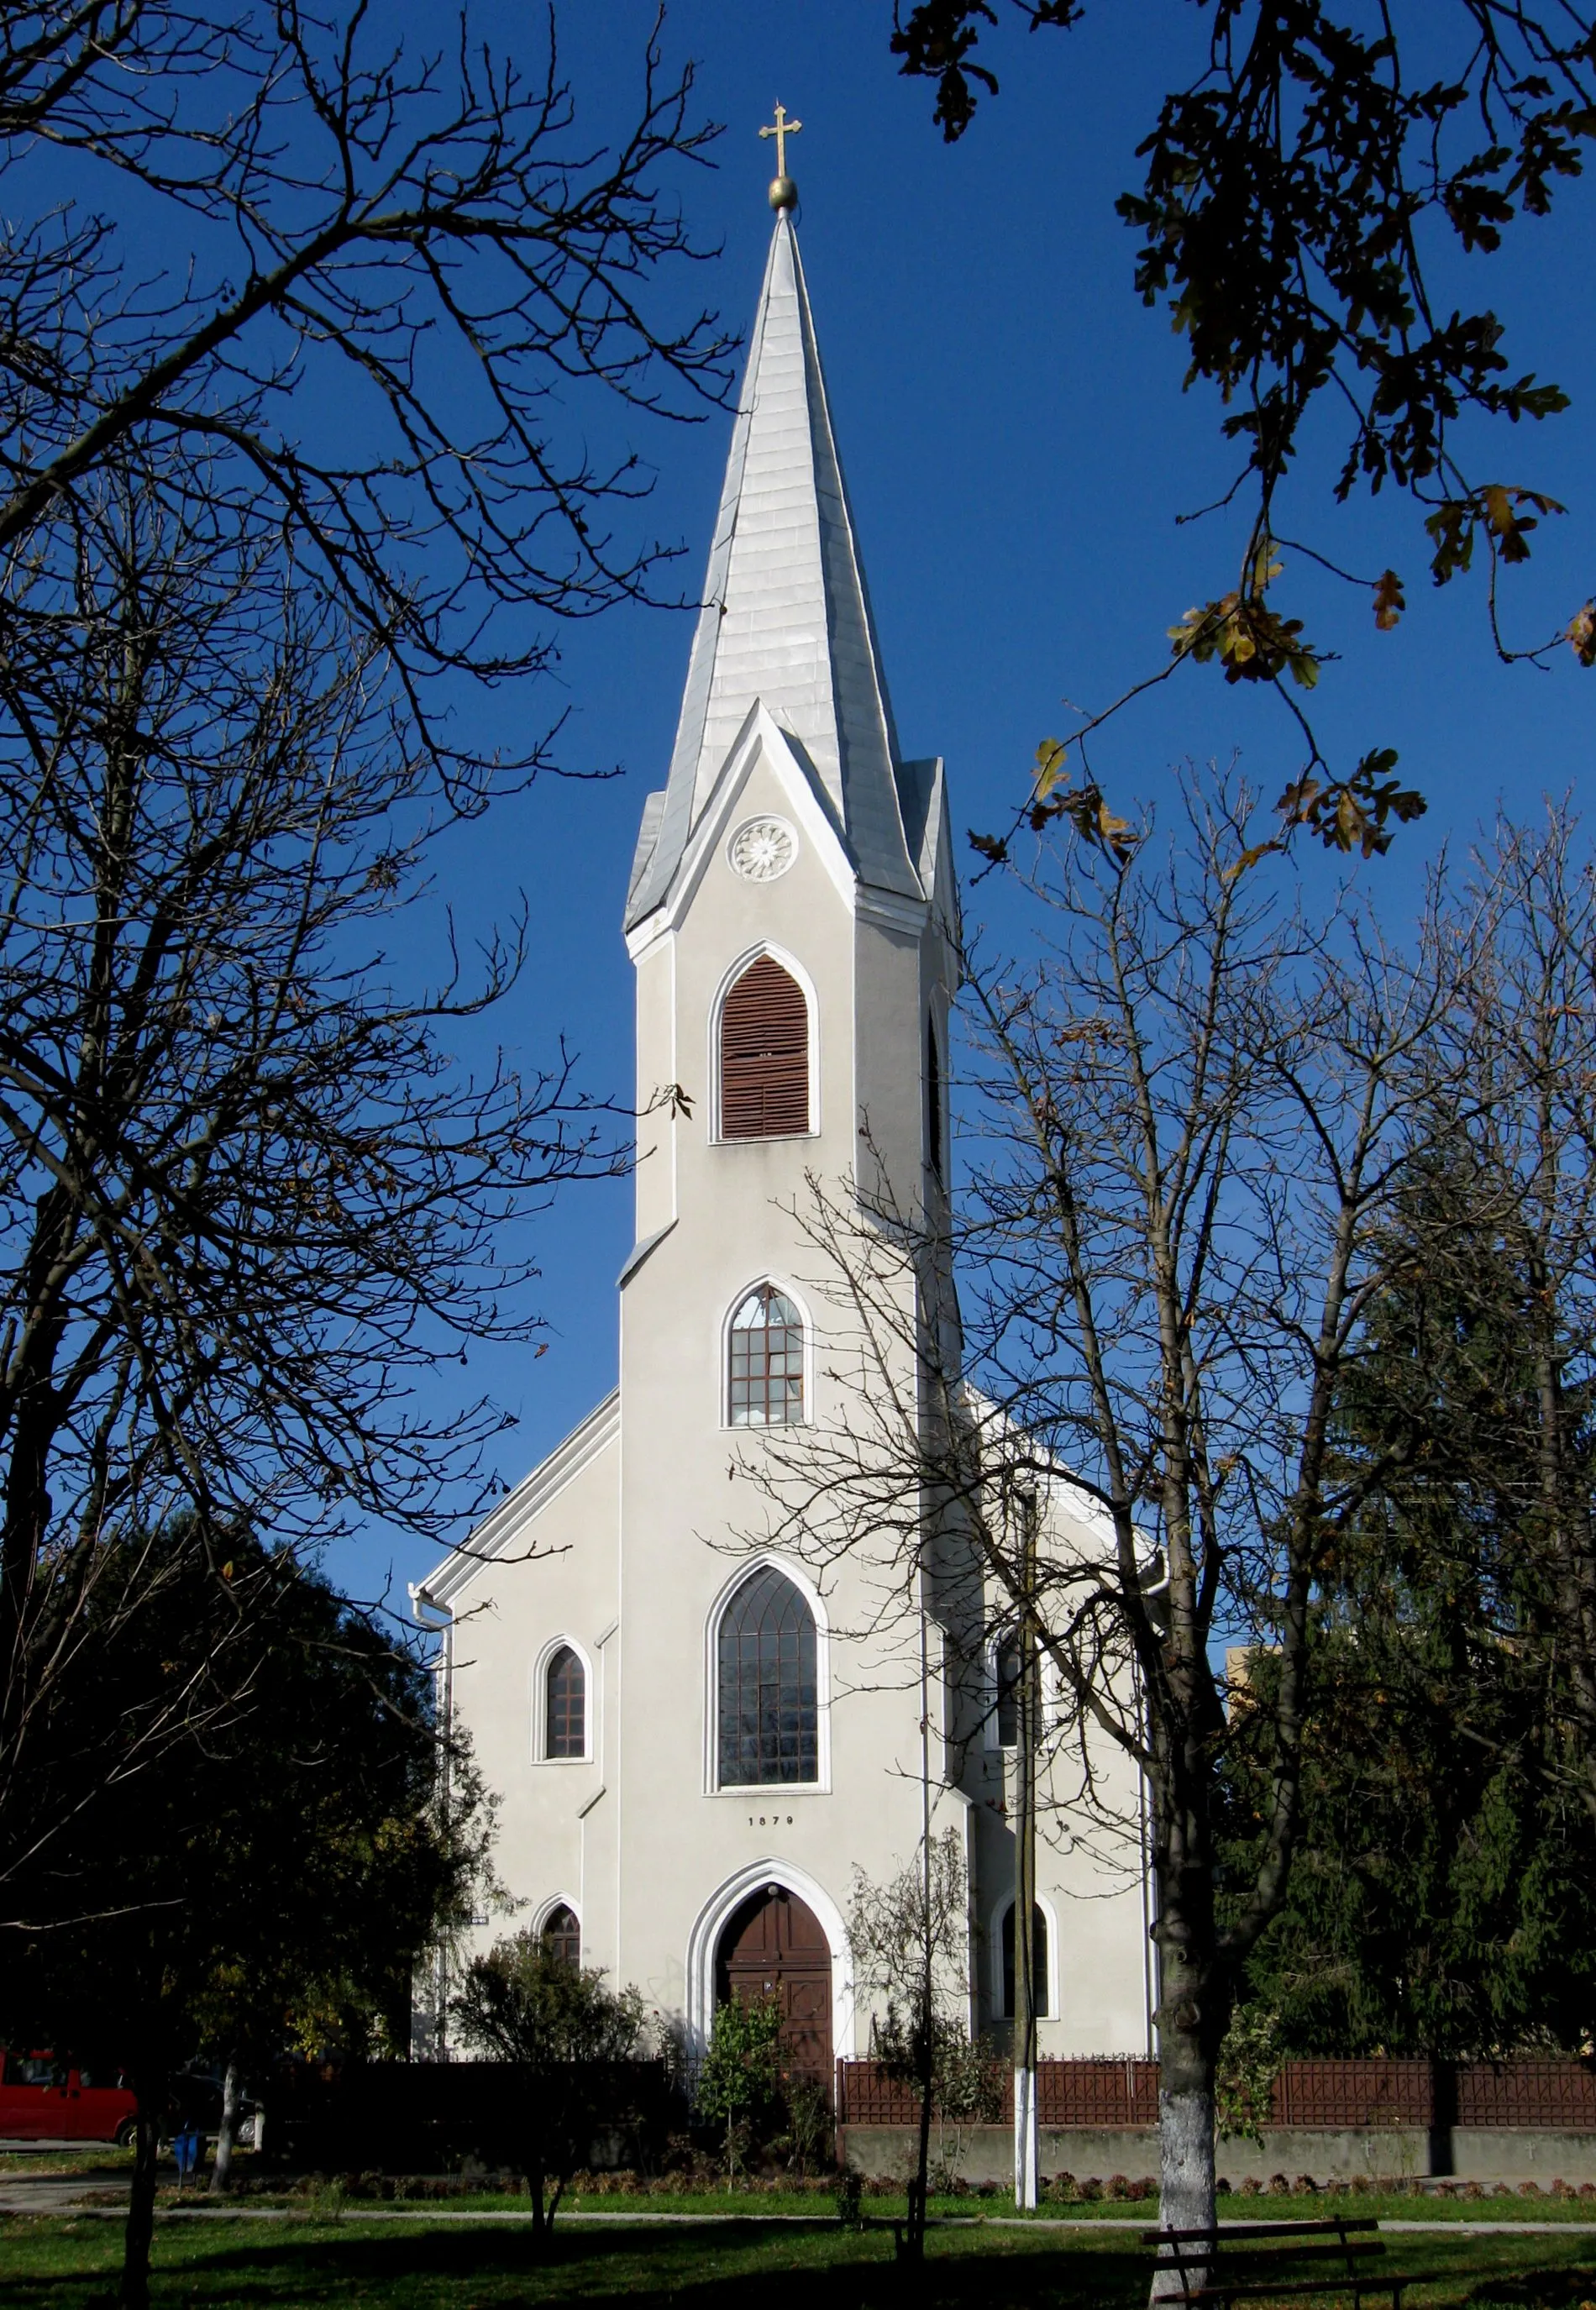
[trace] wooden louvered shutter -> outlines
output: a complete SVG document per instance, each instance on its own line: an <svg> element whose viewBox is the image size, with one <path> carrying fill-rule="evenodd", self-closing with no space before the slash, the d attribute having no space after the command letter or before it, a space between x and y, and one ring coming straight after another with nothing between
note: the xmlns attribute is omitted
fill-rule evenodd
<svg viewBox="0 0 1596 2310"><path fill-rule="evenodd" d="M727 994L723 1008L721 1031L721 1136L731 1139L767 1137L806 1133L809 1128L808 1008L802 990L781 966L765 955L750 965Z"/></svg>

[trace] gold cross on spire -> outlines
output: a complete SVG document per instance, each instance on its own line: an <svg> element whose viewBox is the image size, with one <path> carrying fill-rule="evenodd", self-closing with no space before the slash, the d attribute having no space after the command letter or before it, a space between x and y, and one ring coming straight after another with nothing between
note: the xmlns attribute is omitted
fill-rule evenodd
<svg viewBox="0 0 1596 2310"><path fill-rule="evenodd" d="M802 131L802 122L787 117L784 105L778 101L775 106L775 125L762 126L758 133L763 140L774 136L776 142L776 171L778 182L787 178L785 148L785 136Z"/></svg>

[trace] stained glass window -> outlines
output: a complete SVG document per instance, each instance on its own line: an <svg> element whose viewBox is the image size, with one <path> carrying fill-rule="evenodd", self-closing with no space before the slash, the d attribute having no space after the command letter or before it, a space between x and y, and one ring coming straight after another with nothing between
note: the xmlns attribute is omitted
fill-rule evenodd
<svg viewBox="0 0 1596 2310"><path fill-rule="evenodd" d="M718 1767L721 1785L815 1782L818 1778L817 1642L814 1620L805 1599L792 1581L771 1567L755 1573L734 1594L723 1614L718 1635Z"/></svg>
<svg viewBox="0 0 1596 2310"><path fill-rule="evenodd" d="M763 1285L750 1293L735 1311L730 1331L727 1412L732 1426L775 1426L803 1420L803 1333L801 1317L792 1302L771 1285Z"/></svg>

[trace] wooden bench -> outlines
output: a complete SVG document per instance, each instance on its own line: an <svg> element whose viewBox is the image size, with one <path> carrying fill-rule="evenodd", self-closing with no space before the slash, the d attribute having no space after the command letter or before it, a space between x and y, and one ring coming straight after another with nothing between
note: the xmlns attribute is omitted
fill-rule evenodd
<svg viewBox="0 0 1596 2310"><path fill-rule="evenodd" d="M1233 2223L1208 2229L1158 2229L1142 2232L1141 2244L1154 2247L1156 2298L1192 2306L1313 2295L1350 2297L1360 2310L1365 2295L1389 2296L1392 2310L1400 2310L1405 2288L1449 2273L1400 2271L1378 2266L1386 2253L1375 2219L1366 2218L1299 2221Z"/></svg>

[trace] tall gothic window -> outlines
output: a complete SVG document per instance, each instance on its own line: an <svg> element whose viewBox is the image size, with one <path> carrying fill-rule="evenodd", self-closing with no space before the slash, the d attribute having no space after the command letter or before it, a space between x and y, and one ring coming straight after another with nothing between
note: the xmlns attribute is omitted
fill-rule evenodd
<svg viewBox="0 0 1596 2310"><path fill-rule="evenodd" d="M1036 2012L1044 2018L1050 2013L1048 1933L1045 1916L1039 1906L1033 1908L1032 1977ZM1013 2018L1015 2010L1015 1908L1011 1901L1003 1914L1001 1929L1003 2001L1003 2018Z"/></svg>
<svg viewBox="0 0 1596 2310"><path fill-rule="evenodd" d="M722 1615L717 1636L718 1781L724 1786L774 1783L814 1783L819 1777L817 1642L814 1618L796 1585L772 1567L755 1573L735 1592Z"/></svg>
<svg viewBox="0 0 1596 2310"><path fill-rule="evenodd" d="M561 1646L548 1661L545 1691L545 1757L551 1759L582 1759L586 1755L585 1679L582 1660L569 1646Z"/></svg>
<svg viewBox="0 0 1596 2310"><path fill-rule="evenodd" d="M940 1180L943 1174L943 1151L944 1134L942 1073L935 1019L927 1019L925 1081L926 1116L925 1120L927 1159L932 1173Z"/></svg>
<svg viewBox="0 0 1596 2310"><path fill-rule="evenodd" d="M803 1420L803 1330L798 1311L788 1298L770 1285L761 1285L748 1294L734 1313L729 1333L727 1416L731 1426L777 1426Z"/></svg>
<svg viewBox="0 0 1596 2310"><path fill-rule="evenodd" d="M1005 1749L1017 1747L1019 1737L1019 1699L1020 1650L1017 1635L1011 1632L1000 1640L994 1652L995 1724L997 1746Z"/></svg>
<svg viewBox="0 0 1596 2310"><path fill-rule="evenodd" d="M557 1962L568 1965L574 1969L579 1967L581 1959L581 1941L579 1922L568 1906L562 1904L551 1910L542 1927L542 1941L546 1952Z"/></svg>
<svg viewBox="0 0 1596 2310"><path fill-rule="evenodd" d="M803 1134L809 1131L809 1019L805 994L792 976L769 956L760 956L740 976L723 1001L720 1029L720 1133L725 1140Z"/></svg>

